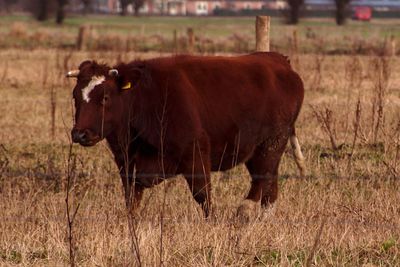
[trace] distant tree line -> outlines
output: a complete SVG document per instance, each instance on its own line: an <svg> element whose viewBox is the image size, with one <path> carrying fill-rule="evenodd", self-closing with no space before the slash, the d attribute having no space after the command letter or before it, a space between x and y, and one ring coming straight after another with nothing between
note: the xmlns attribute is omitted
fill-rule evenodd
<svg viewBox="0 0 400 267"><path fill-rule="evenodd" d="M335 0L336 10L336 22L338 25L342 25L345 23L346 17L346 9L348 5L350 2L350 0Z"/></svg>
<svg viewBox="0 0 400 267"><path fill-rule="evenodd" d="M10 13L13 6L18 6L19 9L26 10L32 13L35 18L40 21L44 21L49 19L51 17L55 16L57 24L61 24L64 20L65 16L65 8L69 1L70 0L0 0L0 11L4 10L6 13Z"/></svg>
<svg viewBox="0 0 400 267"><path fill-rule="evenodd" d="M18 0L0 0L0 10L4 10L6 13L10 13L11 11L12 6L18 3Z"/></svg>
<svg viewBox="0 0 400 267"><path fill-rule="evenodd" d="M302 7L304 3L304 0L286 0L288 4L289 8L287 16L288 22L290 24L296 24L299 22L301 6ZM335 13L335 17L337 25L342 25L345 23L346 19L346 11L347 7L351 0L334 0L336 8Z"/></svg>
<svg viewBox="0 0 400 267"><path fill-rule="evenodd" d="M135 16L139 14L139 9L144 5L145 1L146 0L120 0L121 10L120 14L123 16L127 15L127 7L131 4L132 4Z"/></svg>
<svg viewBox="0 0 400 267"><path fill-rule="evenodd" d="M27 7L37 20L41 21L45 21L49 19L49 17L56 15L55 16L57 25L58 24L62 24L65 18L65 8L68 3L69 3L69 0L30 0Z"/></svg>
<svg viewBox="0 0 400 267"><path fill-rule="evenodd" d="M56 23L62 24L65 18L66 14L66 9L67 5L76 5L80 4L84 7L82 10L83 14L88 14L94 10L94 5L97 4L97 0L0 0L0 12L10 13L13 6L17 6L21 9L27 10L39 21L45 21L55 16ZM131 3L135 15L138 15L140 9L144 4L146 0L119 0L120 8L121 8L120 15L124 16L128 14L128 7Z"/></svg>
<svg viewBox="0 0 400 267"><path fill-rule="evenodd" d="M8 13L10 12L12 6L18 4L23 6L30 11L37 20L42 21L46 21L51 17L55 17L55 19L58 24L62 24L65 18L66 8L68 4L74 5L81 4L83 7L83 14L87 14L93 11L93 7L97 0L0 0L0 9ZM286 0L289 7L287 14L287 20L289 24L297 24L299 21L301 8L304 4L304 0ZM120 15L125 16L128 14L128 6L132 5L135 16L138 15L141 8L147 0L118 0L120 5ZM346 11L350 0L335 0L336 12L335 18L338 25L343 25L346 20Z"/></svg>

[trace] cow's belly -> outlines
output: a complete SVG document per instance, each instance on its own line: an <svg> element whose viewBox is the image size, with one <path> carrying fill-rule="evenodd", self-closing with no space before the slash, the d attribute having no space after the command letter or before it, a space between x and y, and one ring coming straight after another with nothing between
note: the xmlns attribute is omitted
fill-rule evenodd
<svg viewBox="0 0 400 267"><path fill-rule="evenodd" d="M275 127L271 119L272 115L270 111L268 119L254 111L253 113L249 108L248 112L244 112L233 116L217 114L213 117L215 121L211 124L206 124L205 120L203 124L210 142L211 158L212 171L225 171L249 160L253 155L255 148L265 140L274 135Z"/></svg>
<svg viewBox="0 0 400 267"><path fill-rule="evenodd" d="M238 146L233 144L229 144L223 147L211 147L211 165L212 171L223 171L228 170L238 165L247 161L253 154L256 145L246 145Z"/></svg>
<svg viewBox="0 0 400 267"><path fill-rule="evenodd" d="M263 127L259 125L262 123L249 123L245 124L243 123L240 131L238 127L234 126L224 132L224 134L209 134L211 156L210 154L211 159L212 171L225 171L249 160L252 156L256 147L271 135L271 130L274 127Z"/></svg>

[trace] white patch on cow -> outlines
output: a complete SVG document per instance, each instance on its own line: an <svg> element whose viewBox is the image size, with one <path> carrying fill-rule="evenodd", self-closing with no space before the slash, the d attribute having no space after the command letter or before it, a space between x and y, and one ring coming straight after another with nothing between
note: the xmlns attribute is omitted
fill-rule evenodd
<svg viewBox="0 0 400 267"><path fill-rule="evenodd" d="M84 88L82 90L82 94L83 100L85 100L88 104L90 100L89 95L91 91L95 88L95 86L99 85L103 82L105 81L105 76L93 76L91 79L91 80L88 85Z"/></svg>

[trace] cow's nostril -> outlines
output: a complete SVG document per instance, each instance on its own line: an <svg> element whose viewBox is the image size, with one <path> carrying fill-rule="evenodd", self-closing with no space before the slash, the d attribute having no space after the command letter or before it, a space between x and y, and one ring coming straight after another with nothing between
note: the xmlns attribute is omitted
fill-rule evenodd
<svg viewBox="0 0 400 267"><path fill-rule="evenodd" d="M79 133L79 138L80 142L84 142L85 141L87 136L86 131L83 131Z"/></svg>
<svg viewBox="0 0 400 267"><path fill-rule="evenodd" d="M86 140L88 135L86 129L85 131L76 129L73 129L72 132L72 138L73 142L78 143L87 141Z"/></svg>

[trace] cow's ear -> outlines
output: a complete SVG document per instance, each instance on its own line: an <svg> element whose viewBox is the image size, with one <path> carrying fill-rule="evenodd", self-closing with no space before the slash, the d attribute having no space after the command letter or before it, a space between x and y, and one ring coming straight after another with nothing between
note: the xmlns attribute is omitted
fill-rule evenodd
<svg viewBox="0 0 400 267"><path fill-rule="evenodd" d="M139 67L126 68L126 66L123 68L118 68L112 69L109 71L109 75L115 79L117 83L118 87L121 91L126 91L135 89L141 78L142 77L143 69Z"/></svg>
<svg viewBox="0 0 400 267"><path fill-rule="evenodd" d="M116 81L117 85L117 87L121 90L127 90L132 89L132 83L129 78L131 77L125 73L123 72L125 71L121 71L115 68L114 69L110 69L108 73L110 77L111 77Z"/></svg>
<svg viewBox="0 0 400 267"><path fill-rule="evenodd" d="M79 70L81 70L86 67L93 64L94 63L96 62L89 60L85 60L87 61L83 61L79 66Z"/></svg>

